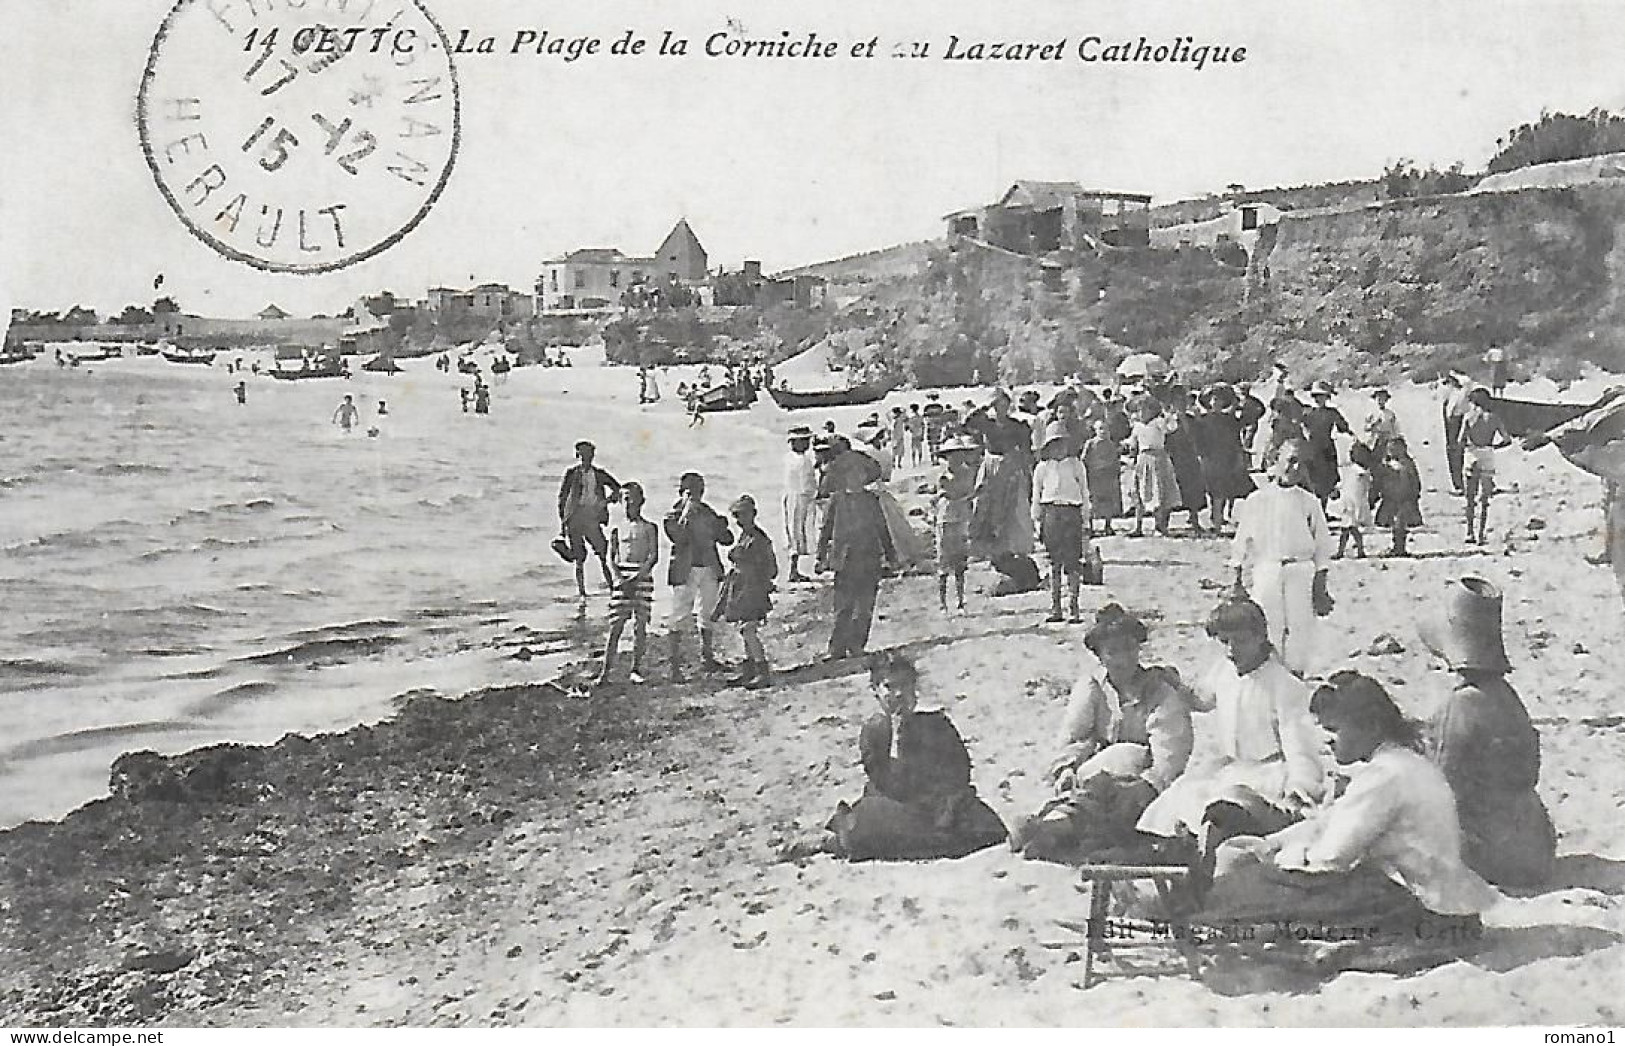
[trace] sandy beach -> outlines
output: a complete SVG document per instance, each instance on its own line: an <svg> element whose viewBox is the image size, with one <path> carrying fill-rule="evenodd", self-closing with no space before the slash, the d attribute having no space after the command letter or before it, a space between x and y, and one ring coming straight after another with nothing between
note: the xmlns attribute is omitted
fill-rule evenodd
<svg viewBox="0 0 1625 1046"><path fill-rule="evenodd" d="M1074 872L993 850L955 861L898 864L774 863L772 848L862 789L855 734L873 705L859 665L809 667L827 637L827 587L786 586L764 636L780 677L765 691L657 684L573 699L551 683L559 665L515 660L513 646L486 651L501 677L468 671L466 693L441 680L434 693L388 694L395 711L349 731L289 737L269 748L218 747L159 768L171 800L103 799L57 823L32 823L0 835L0 934L13 943L0 960L0 1022L353 1025L1440 1025L1620 1023L1625 975L1625 789L1612 769L1625 754L1617 680L1625 676L1625 613L1611 572L1583 561L1599 545L1599 484L1547 451L1505 451L1488 548L1466 551L1456 501L1443 486L1436 403L1430 390L1401 388L1394 402L1423 472L1425 529L1413 541L1416 558L1334 563L1327 665L1354 665L1386 682L1405 710L1424 715L1440 686L1414 629L1449 579L1475 573L1502 585L1512 675L1542 735L1541 793L1559 830L1559 878L1541 895L1511 899L1487 915L1484 947L1472 957L1411 977L1350 973L1316 984L1285 971L1211 962L1201 978L1147 972L1082 990L1079 936L1056 923L1086 915ZM978 791L1008 821L1039 806L1066 692L1083 658L1082 627L1041 624L1046 596L972 597L965 615L939 615L930 577L887 581L871 646L910 649L923 667L922 706L946 708L968 742ZM1086 611L1116 599L1152 622L1147 658L1193 673L1219 654L1200 626L1219 593L1228 543L1210 538L1105 539L1106 585L1086 591ZM779 434L792 418L765 404L690 432L676 410L646 412L647 425L600 425L606 466L659 492L695 464L712 474L713 504L747 487L776 504ZM581 371L574 375L563 433L636 393L631 371ZM918 469L892 481L906 507L923 505ZM594 643L604 604L596 598L577 634ZM593 667L580 650L562 670L569 679ZM1368 401L1348 393L1339 406L1357 418ZM847 429L867 411L829 412ZM540 484L536 513L547 512L552 488Z"/></svg>

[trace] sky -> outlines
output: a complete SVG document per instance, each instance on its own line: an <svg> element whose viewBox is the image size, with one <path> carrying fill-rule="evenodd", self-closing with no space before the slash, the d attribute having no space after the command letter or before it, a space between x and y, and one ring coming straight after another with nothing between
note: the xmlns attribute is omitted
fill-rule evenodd
<svg viewBox="0 0 1625 1046"><path fill-rule="evenodd" d="M1016 178L1076 180L1093 187L1151 193L1160 202L1220 191L1230 182L1259 187L1374 177L1396 159L1481 169L1504 132L1549 110L1625 109L1625 24L1614 3L1416 0L1139 0L806 2L423 0L449 35L496 36L503 49L520 28L614 39L627 29L655 41L666 28L694 41L685 58L587 56L573 63L529 53L456 58L462 90L462 146L445 190L418 228L373 259L322 275L269 274L221 257L186 230L158 192L139 147L133 106L150 42L174 0L0 0L7 32L0 34L0 303L51 310L82 303L104 312L153 300L155 279L190 312L243 317L273 302L297 314L339 311L380 288L415 297L431 286L500 281L528 291L545 260L584 245L650 254L679 216L689 220L716 268L758 258L769 271L940 235L944 213L994 200ZM811 32L844 45L879 36L878 58L817 60L708 59L695 52L732 19L751 38ZM1074 50L1085 35L1247 47L1246 62L1194 71L1186 66L1083 64ZM940 58L950 33L968 40L1069 41L1065 61L977 63ZM927 41L931 58L889 59L887 43ZM316 6L338 0L255 0Z"/></svg>

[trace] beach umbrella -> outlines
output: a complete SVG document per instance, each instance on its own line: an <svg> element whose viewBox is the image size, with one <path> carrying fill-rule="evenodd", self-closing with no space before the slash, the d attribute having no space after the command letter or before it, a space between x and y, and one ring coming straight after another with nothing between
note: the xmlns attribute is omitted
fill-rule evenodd
<svg viewBox="0 0 1625 1046"><path fill-rule="evenodd" d="M1168 362L1161 357L1151 353L1142 353L1129 356L1119 364L1116 373L1122 379L1141 379L1149 377L1166 375L1169 370Z"/></svg>

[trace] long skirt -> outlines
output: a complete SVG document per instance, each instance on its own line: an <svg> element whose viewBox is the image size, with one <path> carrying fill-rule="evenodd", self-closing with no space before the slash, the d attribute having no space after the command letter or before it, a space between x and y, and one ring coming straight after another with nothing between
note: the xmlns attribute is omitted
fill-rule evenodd
<svg viewBox="0 0 1625 1046"><path fill-rule="evenodd" d="M1246 812L1253 820L1273 828L1283 827L1291 821L1280 807L1286 792L1287 766L1284 759L1277 758L1261 762L1238 760L1210 768L1188 770L1173 781L1146 809L1138 822L1137 829L1148 834L1168 838L1188 834L1199 837L1207 809L1215 803L1229 803Z"/></svg>
<svg viewBox="0 0 1625 1046"><path fill-rule="evenodd" d="M1171 461L1166 452L1142 451L1136 457L1133 474L1133 502L1141 511L1153 513L1179 507L1183 501Z"/></svg>
<svg viewBox="0 0 1625 1046"><path fill-rule="evenodd" d="M1423 969L1475 952L1482 943L1483 927L1478 915L1448 915L1431 912L1403 888L1374 868L1361 866L1345 873L1311 873L1278 869L1267 855L1257 851L1263 840L1245 837L1230 840L1220 848L1215 880L1196 912L1187 917L1194 926L1221 928L1220 940L1246 942L1243 947L1266 944L1307 949L1306 959L1325 973L1345 969L1406 973Z"/></svg>
<svg viewBox="0 0 1625 1046"><path fill-rule="evenodd" d="M1022 463L1013 455L987 455L979 479L973 507L971 535L975 551L988 559L1007 554L1029 557L1035 548L1031 513L1031 477Z"/></svg>
<svg viewBox="0 0 1625 1046"><path fill-rule="evenodd" d="M995 812L972 792L959 797L950 816L945 815L945 800L939 796L926 801L903 803L867 788L856 804L841 803L826 827L836 835L840 853L851 860L921 860L961 857L1004 842L1008 830Z"/></svg>
<svg viewBox="0 0 1625 1046"><path fill-rule="evenodd" d="M1110 464L1088 468L1086 476L1093 517L1111 520L1123 515L1122 484L1118 462L1114 459Z"/></svg>

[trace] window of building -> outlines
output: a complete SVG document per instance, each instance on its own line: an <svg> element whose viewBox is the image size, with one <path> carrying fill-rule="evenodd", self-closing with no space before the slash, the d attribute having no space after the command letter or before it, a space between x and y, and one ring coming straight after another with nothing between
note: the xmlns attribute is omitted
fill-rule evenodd
<svg viewBox="0 0 1625 1046"><path fill-rule="evenodd" d="M559 291L559 270L556 268L550 271L551 279L551 290L555 293Z"/></svg>
<svg viewBox="0 0 1625 1046"><path fill-rule="evenodd" d="M609 283L611 287L618 288L620 285L620 270L611 268L609 276Z"/></svg>
<svg viewBox="0 0 1625 1046"><path fill-rule="evenodd" d="M1246 207L1241 209L1241 227L1242 231L1250 231L1256 229L1258 225L1258 213L1256 208Z"/></svg>
<svg viewBox="0 0 1625 1046"><path fill-rule="evenodd" d="M578 269L574 275L574 288L581 289L587 287L587 272L583 269Z"/></svg>

